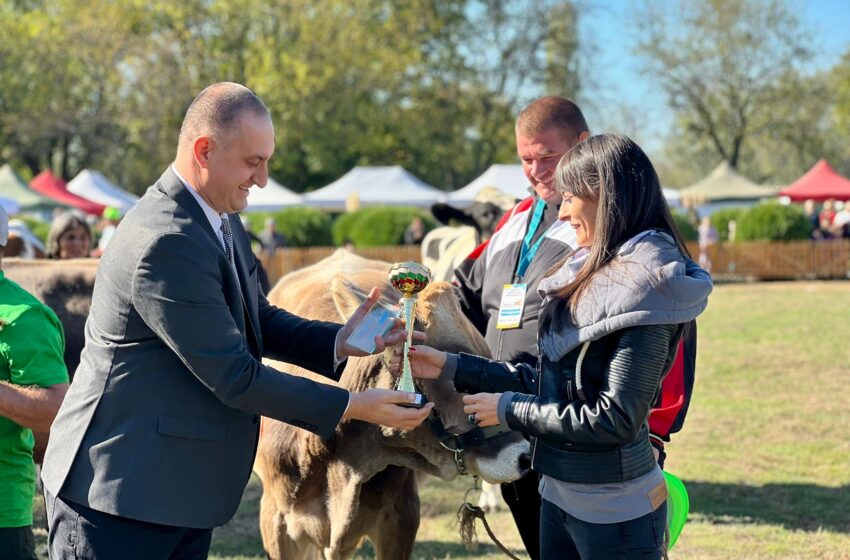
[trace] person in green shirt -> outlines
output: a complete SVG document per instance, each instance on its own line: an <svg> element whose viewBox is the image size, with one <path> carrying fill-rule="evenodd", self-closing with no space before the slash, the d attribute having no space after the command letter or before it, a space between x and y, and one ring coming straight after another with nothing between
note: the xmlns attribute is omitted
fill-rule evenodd
<svg viewBox="0 0 850 560"><path fill-rule="evenodd" d="M53 312L17 284L6 278L2 270L2 256L8 237L8 216L0 205L0 558L5 560L36 559L32 523L32 505L35 488L35 467L33 459L34 436L32 431L48 432L68 387L68 374L63 360L64 336L60 322Z"/></svg>

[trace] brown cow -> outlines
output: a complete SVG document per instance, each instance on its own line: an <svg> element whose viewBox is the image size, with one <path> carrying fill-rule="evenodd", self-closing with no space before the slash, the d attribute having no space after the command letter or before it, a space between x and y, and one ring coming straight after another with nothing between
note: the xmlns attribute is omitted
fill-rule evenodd
<svg viewBox="0 0 850 560"><path fill-rule="evenodd" d="M49 260L40 259L28 260L13 258L4 258L2 264L5 275L52 309L62 324L65 337L65 350L64 357L69 375L72 377L80 361L80 355L85 342L84 329L91 304L92 293L99 260L95 259Z"/></svg>
<svg viewBox="0 0 850 560"><path fill-rule="evenodd" d="M278 421L265 420L255 468L264 485L259 518L264 545L271 558L293 560L319 556L330 560L351 557L367 535L374 544L377 559L401 559L410 557L419 523L419 499L413 470L450 480L460 473L453 454L445 448L427 425L405 432L355 421L342 423L330 441ZM384 295L395 293L387 284L388 264L364 259L342 250L319 263L284 277L270 293L271 303L308 318L342 321L358 306L371 286L385 286ZM483 339L463 317L450 285L436 281L420 294L417 309L417 328L426 332L429 344L448 351L488 352ZM462 454L466 471L493 482L518 479L526 469L528 444L517 433L502 434ZM461 395L446 381L422 383L419 390L432 402L446 431L458 434L472 429L462 409ZM393 386L394 381L377 356L349 360L339 384L353 390ZM313 377L312 373L285 365L283 370Z"/></svg>

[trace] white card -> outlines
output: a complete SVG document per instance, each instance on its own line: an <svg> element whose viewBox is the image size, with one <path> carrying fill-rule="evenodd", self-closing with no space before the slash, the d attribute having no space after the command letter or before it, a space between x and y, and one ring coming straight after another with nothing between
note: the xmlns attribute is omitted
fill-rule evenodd
<svg viewBox="0 0 850 560"><path fill-rule="evenodd" d="M518 328L521 324L522 317L527 289L527 284L521 283L519 284L504 284L503 289L502 296L497 319L497 329L509 329Z"/></svg>

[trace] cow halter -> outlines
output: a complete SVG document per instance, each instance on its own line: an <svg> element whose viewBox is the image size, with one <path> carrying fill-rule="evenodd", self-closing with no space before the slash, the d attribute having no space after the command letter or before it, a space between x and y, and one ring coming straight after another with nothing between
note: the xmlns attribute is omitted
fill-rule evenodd
<svg viewBox="0 0 850 560"><path fill-rule="evenodd" d="M427 421L430 428L443 448L452 453L459 474L464 475L468 474L464 457L464 453L467 448L472 448L481 446L488 440L504 433L497 425L483 428L477 426L460 434L454 434L447 430L436 412L433 410Z"/></svg>

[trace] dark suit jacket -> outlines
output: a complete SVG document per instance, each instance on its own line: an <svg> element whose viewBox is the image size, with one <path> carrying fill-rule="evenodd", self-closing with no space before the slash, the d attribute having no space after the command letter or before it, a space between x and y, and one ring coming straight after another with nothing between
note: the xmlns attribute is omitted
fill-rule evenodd
<svg viewBox="0 0 850 560"><path fill-rule="evenodd" d="M209 528L226 523L235 512L250 474L257 444L259 415L269 416L328 437L333 433L349 401L346 390L277 372L261 363L262 355L299 365L333 378L333 345L339 325L302 319L270 305L258 289L255 260L239 219L230 219L236 247L239 282L235 280L228 259L200 206L169 168L120 224L101 262L96 279L81 364L54 423L43 469L44 486L50 493L106 513L149 522L195 528Z"/></svg>

